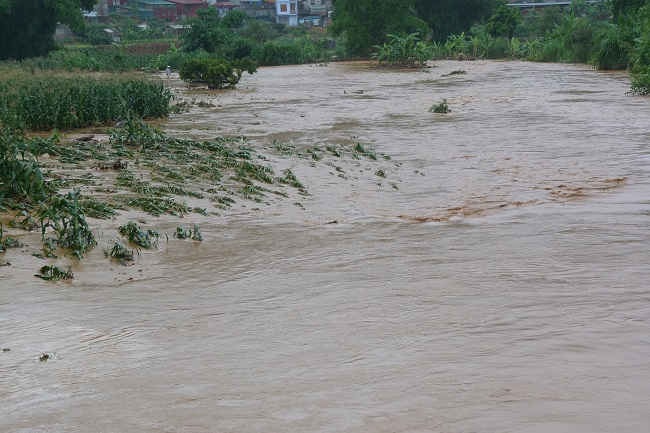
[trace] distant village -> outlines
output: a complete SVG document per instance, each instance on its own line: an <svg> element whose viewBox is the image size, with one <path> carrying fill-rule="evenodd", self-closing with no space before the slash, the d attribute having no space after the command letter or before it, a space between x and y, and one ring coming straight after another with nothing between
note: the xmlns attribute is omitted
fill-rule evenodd
<svg viewBox="0 0 650 433"><path fill-rule="evenodd" d="M232 10L241 10L249 16L254 18L291 26L305 25L306 26L325 27L330 23L332 12L332 0L232 0L228 1L208 0L100 0L94 10L85 13L86 19L101 22L107 20L113 14L125 15L145 21L154 19L167 21L172 23L196 16L198 10L205 8L216 8L222 15Z"/></svg>

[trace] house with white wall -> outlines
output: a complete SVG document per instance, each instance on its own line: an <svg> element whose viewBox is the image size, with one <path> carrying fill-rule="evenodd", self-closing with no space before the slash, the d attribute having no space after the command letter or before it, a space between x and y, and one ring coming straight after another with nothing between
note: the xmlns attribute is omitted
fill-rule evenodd
<svg viewBox="0 0 650 433"><path fill-rule="evenodd" d="M298 26L298 0L276 0L276 22L290 26Z"/></svg>

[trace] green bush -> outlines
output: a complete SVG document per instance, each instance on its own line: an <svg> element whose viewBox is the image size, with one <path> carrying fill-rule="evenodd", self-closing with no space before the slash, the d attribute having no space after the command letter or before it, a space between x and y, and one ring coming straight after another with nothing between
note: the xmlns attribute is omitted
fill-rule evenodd
<svg viewBox="0 0 650 433"><path fill-rule="evenodd" d="M639 10L636 16L637 20L636 25L639 34L635 41L635 45L631 52L632 75L633 79L632 84L632 91L637 94L646 95L650 95L650 4L648 4Z"/></svg>
<svg viewBox="0 0 650 433"><path fill-rule="evenodd" d="M86 27L83 37L87 42L93 45L105 45L113 43L112 37L109 33L104 30L104 26L100 25L90 25Z"/></svg>
<svg viewBox="0 0 650 433"><path fill-rule="evenodd" d="M609 70L618 70L627 68L630 61L629 53L631 49L631 44L624 40L623 36L617 26L611 25L601 33L600 40L595 54L594 63L598 69Z"/></svg>
<svg viewBox="0 0 650 433"><path fill-rule="evenodd" d="M180 76L182 80L193 83L207 84L209 89L233 88L240 80L244 72L251 74L256 73L256 67L255 63L249 60L234 62L230 62L226 60L213 58L197 58L191 59L184 63L180 70Z"/></svg>
<svg viewBox="0 0 650 433"><path fill-rule="evenodd" d="M509 39L513 37L516 29L522 18L519 9L507 6L504 2L499 5L492 16L488 20L486 28L489 34L495 37L505 37Z"/></svg>

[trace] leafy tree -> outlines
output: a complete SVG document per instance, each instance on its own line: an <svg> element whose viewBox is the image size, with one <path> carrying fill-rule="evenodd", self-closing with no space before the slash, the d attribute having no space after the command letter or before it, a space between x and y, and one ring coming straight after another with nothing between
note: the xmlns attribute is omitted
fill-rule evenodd
<svg viewBox="0 0 650 433"><path fill-rule="evenodd" d="M111 44L113 41L111 35L104 31L104 26L98 25L87 26L87 27L84 33L84 39L93 45L104 45Z"/></svg>
<svg viewBox="0 0 650 433"><path fill-rule="evenodd" d="M636 40L636 43L631 55L633 79L633 91L640 94L650 95L650 2L646 2L646 5L640 8L637 14L636 27L638 28L639 36Z"/></svg>
<svg viewBox="0 0 650 433"><path fill-rule="evenodd" d="M334 18L333 29L336 34L344 34L347 38L347 46L352 54L361 55L367 55L375 45L385 42L388 34L408 34L416 32L426 34L427 30L425 23L416 17L414 6L416 0L334 0Z"/></svg>
<svg viewBox="0 0 650 433"><path fill-rule="evenodd" d="M180 77L185 81L196 83L206 83L209 89L233 88L239 82L242 76L245 71L251 74L256 73L256 66L253 62L249 61L230 62L226 60L213 58L197 58L191 59L184 63L179 72Z"/></svg>
<svg viewBox="0 0 650 433"><path fill-rule="evenodd" d="M218 12L215 8L205 8L197 11L197 17L187 22L192 27L182 36L183 48L187 51L193 51L201 49L210 52L215 52L218 48L229 35L221 25L221 19Z"/></svg>
<svg viewBox="0 0 650 433"><path fill-rule="evenodd" d="M632 12L636 11L646 4L650 4L647 0L612 0L611 5L614 16L618 18L620 16Z"/></svg>
<svg viewBox="0 0 650 433"><path fill-rule="evenodd" d="M248 22L247 16L242 11L232 11L222 18L214 7L198 10L198 16L190 21L191 29L183 35L183 48L187 51L203 50L231 60L242 59L251 55L254 45L254 41L239 34Z"/></svg>
<svg viewBox="0 0 650 433"><path fill-rule="evenodd" d="M517 32L518 36L523 37L542 37L553 31L554 28L560 24L565 13L562 7L555 6L536 9L527 12L524 16Z"/></svg>
<svg viewBox="0 0 650 433"><path fill-rule="evenodd" d="M486 29L490 35L497 37L502 37L513 38L516 29L521 20L521 12L516 8L507 6L506 2L502 2L497 8L493 15L489 19L486 26Z"/></svg>
<svg viewBox="0 0 650 433"><path fill-rule="evenodd" d="M53 35L56 29L57 22L68 24L74 31L82 31L84 24L81 9L91 9L96 0L0 0L0 59L14 58L19 59L43 55L53 48Z"/></svg>
<svg viewBox="0 0 650 433"><path fill-rule="evenodd" d="M472 25L481 21L491 16L499 2L496 0L415 0L415 7L420 18L424 20L431 27L433 39L440 41L445 40L449 35L462 33L470 29Z"/></svg>

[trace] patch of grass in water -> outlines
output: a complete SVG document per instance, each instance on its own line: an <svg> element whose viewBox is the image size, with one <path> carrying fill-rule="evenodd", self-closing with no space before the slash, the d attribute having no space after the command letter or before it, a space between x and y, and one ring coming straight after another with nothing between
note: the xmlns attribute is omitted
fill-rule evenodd
<svg viewBox="0 0 650 433"><path fill-rule="evenodd" d="M229 197L225 196L217 196L212 199L221 207L229 207L236 202L235 201L235 200Z"/></svg>
<svg viewBox="0 0 650 433"><path fill-rule="evenodd" d="M322 152L319 148L315 147L307 150L307 152L310 156L311 155L312 160L317 161L319 161L323 159L322 155L318 152Z"/></svg>
<svg viewBox="0 0 650 433"><path fill-rule="evenodd" d="M342 154L335 146L329 145L327 147L326 145L326 150L332 154L334 156L339 158L342 157Z"/></svg>
<svg viewBox="0 0 650 433"><path fill-rule="evenodd" d="M70 269L65 271L56 266L47 265L40 268L39 273L34 275L37 277L47 281L53 281L70 280L74 278L74 275Z"/></svg>
<svg viewBox="0 0 650 433"><path fill-rule="evenodd" d="M4 237L4 228L2 224L0 224L0 254L11 248L19 248L23 246L17 239L8 236Z"/></svg>
<svg viewBox="0 0 650 433"><path fill-rule="evenodd" d="M203 198L203 195L199 193L187 190L177 185L170 183L166 183L162 185L157 185L137 178L134 173L124 170L119 173L116 179L115 185L121 187L125 188L133 192L144 195L150 195L158 197L170 195L188 196L198 198Z"/></svg>
<svg viewBox="0 0 650 433"><path fill-rule="evenodd" d="M450 112L452 112L451 111L448 104L446 99L443 99L443 101L437 104L432 105L429 110L429 112L440 114L446 114Z"/></svg>
<svg viewBox="0 0 650 433"><path fill-rule="evenodd" d="M112 247L104 251L105 256L118 261L124 265L134 260L134 251L128 249L125 245L118 241L114 241Z"/></svg>
<svg viewBox="0 0 650 433"><path fill-rule="evenodd" d="M176 231L174 234L174 237L181 240L189 239L200 242L203 240L201 232L199 226L195 223L192 228L185 228L181 226L177 226Z"/></svg>
<svg viewBox="0 0 650 433"><path fill-rule="evenodd" d="M253 179L269 184L273 184L273 176L272 178L273 171L270 167L262 166L251 163L247 161L241 161L238 168L237 173L239 178L248 179Z"/></svg>
<svg viewBox="0 0 650 433"><path fill-rule="evenodd" d="M291 143L287 143L281 142L275 140L271 143L273 147L279 154L287 156L293 155L297 153L295 145Z"/></svg>
<svg viewBox="0 0 650 433"><path fill-rule="evenodd" d="M299 181L293 172L289 169L285 169L283 172L283 177L277 179L281 183L286 184L298 189L303 190L305 189L303 184Z"/></svg>
<svg viewBox="0 0 650 433"><path fill-rule="evenodd" d="M164 214L168 214L178 216L183 216L191 212L186 203L179 203L170 198L146 196L142 196L132 199L127 199L125 203L128 207L140 209L154 216L159 216Z"/></svg>
<svg viewBox="0 0 650 433"><path fill-rule="evenodd" d="M50 258L55 259L59 257L56 255L57 247L56 239L48 237L42 240L42 252L33 254L33 256L39 258L43 259Z"/></svg>
<svg viewBox="0 0 650 433"><path fill-rule="evenodd" d="M264 195L262 188L253 184L248 184L243 186L241 190L241 194L245 199L252 200L258 202L262 201L260 197Z"/></svg>
<svg viewBox="0 0 650 433"><path fill-rule="evenodd" d="M354 157L358 159L357 155L361 155L366 157L372 160L377 160L377 157L374 151L368 149L364 146L361 143L357 142L354 147L353 150L355 154Z"/></svg>
<svg viewBox="0 0 650 433"><path fill-rule="evenodd" d="M91 197L81 200L81 206L85 215L92 218L101 219L109 219L113 217L117 214L116 210L110 205L106 203L101 202Z"/></svg>
<svg viewBox="0 0 650 433"><path fill-rule="evenodd" d="M126 225L120 226L118 230L120 234L128 239L128 241L145 249L150 249L158 246L160 235L157 231L151 230L144 230L134 222L128 222Z"/></svg>

